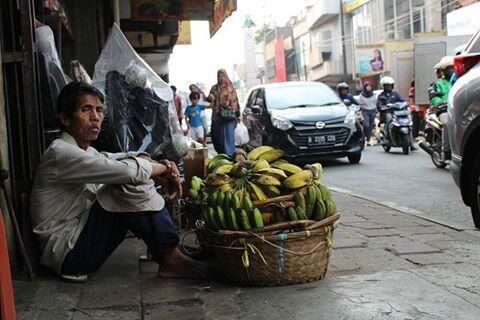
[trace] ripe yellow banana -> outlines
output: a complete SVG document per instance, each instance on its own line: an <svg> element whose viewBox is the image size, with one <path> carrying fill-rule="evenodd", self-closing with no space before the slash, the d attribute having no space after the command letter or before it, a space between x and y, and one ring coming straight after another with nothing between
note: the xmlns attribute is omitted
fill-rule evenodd
<svg viewBox="0 0 480 320"><path fill-rule="evenodd" d="M323 168L321 164L319 163L312 163L314 164L309 164L305 166L305 169L308 169L312 171L314 179L320 179L323 173Z"/></svg>
<svg viewBox="0 0 480 320"><path fill-rule="evenodd" d="M303 169L293 164L287 163L278 163L278 161L270 166L282 170L289 176L291 175L299 172Z"/></svg>
<svg viewBox="0 0 480 320"><path fill-rule="evenodd" d="M210 186L220 186L230 182L232 180L231 179L228 175L219 173L212 173L206 176L205 183Z"/></svg>
<svg viewBox="0 0 480 320"><path fill-rule="evenodd" d="M281 186L281 181L277 178L270 175L264 174L256 174L255 176L254 174L253 181L254 183L262 185L266 185Z"/></svg>
<svg viewBox="0 0 480 320"><path fill-rule="evenodd" d="M216 190L226 193L231 191L233 188L231 184L230 183L226 183L220 186L218 186Z"/></svg>
<svg viewBox="0 0 480 320"><path fill-rule="evenodd" d="M262 153L258 156L258 159L263 159L269 162L270 163L275 161L283 157L285 152L279 149L273 149Z"/></svg>
<svg viewBox="0 0 480 320"><path fill-rule="evenodd" d="M249 185L251 194L253 196L258 200L262 201L267 199L267 197L261 188L254 183L250 181Z"/></svg>
<svg viewBox="0 0 480 320"><path fill-rule="evenodd" d="M263 159L259 159L261 160L256 161L253 167L253 172L258 172L258 171L263 169L270 168L270 167L269 163L265 160Z"/></svg>
<svg viewBox="0 0 480 320"><path fill-rule="evenodd" d="M287 178L287 176L283 170L275 168L266 168L256 171L257 173L270 175L278 178L283 179Z"/></svg>
<svg viewBox="0 0 480 320"><path fill-rule="evenodd" d="M247 155L247 159L250 160L257 160L259 155L265 152L273 149L273 147L267 146L260 146L250 151Z"/></svg>
<svg viewBox="0 0 480 320"><path fill-rule="evenodd" d="M221 165L215 168L213 171L215 173L229 174L231 171L233 167L233 165L229 164L223 164L225 165Z"/></svg>
<svg viewBox="0 0 480 320"><path fill-rule="evenodd" d="M284 186L288 188L293 189L301 188L311 183L311 182L313 175L311 171L309 170L303 170L301 171L296 173L292 175L283 181Z"/></svg>

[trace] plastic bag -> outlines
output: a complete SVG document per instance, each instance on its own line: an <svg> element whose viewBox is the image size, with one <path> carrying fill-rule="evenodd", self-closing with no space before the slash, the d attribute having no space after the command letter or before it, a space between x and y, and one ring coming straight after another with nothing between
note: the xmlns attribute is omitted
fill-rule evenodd
<svg viewBox="0 0 480 320"><path fill-rule="evenodd" d="M236 126L235 131L235 145L237 146L241 146L248 143L249 139L248 129L247 128L242 121Z"/></svg>
<svg viewBox="0 0 480 320"><path fill-rule="evenodd" d="M173 93L170 88L135 51L116 24L114 24L99 59L96 64L92 84L105 94L105 118L99 137L93 146L100 151L116 152L145 151L155 157L159 155L175 161L187 154L188 148L179 123L173 101Z"/></svg>

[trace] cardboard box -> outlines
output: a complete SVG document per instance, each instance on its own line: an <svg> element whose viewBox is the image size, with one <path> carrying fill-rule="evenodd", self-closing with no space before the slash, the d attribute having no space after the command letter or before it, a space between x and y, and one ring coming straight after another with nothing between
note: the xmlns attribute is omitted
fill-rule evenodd
<svg viewBox="0 0 480 320"><path fill-rule="evenodd" d="M206 167L208 156L208 148L190 148L187 154L183 159L184 166L185 190L189 190L192 177L197 176L203 179L206 177L207 171Z"/></svg>

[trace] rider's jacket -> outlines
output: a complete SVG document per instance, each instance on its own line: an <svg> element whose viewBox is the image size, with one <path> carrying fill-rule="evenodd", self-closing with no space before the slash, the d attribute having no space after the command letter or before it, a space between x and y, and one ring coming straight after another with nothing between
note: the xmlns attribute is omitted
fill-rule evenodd
<svg viewBox="0 0 480 320"><path fill-rule="evenodd" d="M382 111L382 108L386 106L387 104L391 103L404 102L404 101L401 97L396 91L392 91L388 92L384 90L379 95L377 101L377 107L378 111Z"/></svg>
<svg viewBox="0 0 480 320"><path fill-rule="evenodd" d="M438 93L438 94L431 97L430 101L432 105L437 107L443 102L447 102L448 100L448 95L451 88L451 83L447 79L443 78L436 81L433 86L434 91Z"/></svg>

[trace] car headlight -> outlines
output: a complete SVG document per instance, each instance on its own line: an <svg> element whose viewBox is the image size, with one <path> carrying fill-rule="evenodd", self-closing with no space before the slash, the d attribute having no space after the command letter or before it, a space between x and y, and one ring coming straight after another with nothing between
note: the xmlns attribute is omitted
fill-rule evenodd
<svg viewBox="0 0 480 320"><path fill-rule="evenodd" d="M347 114L345 118L344 123L351 125L355 125L356 120L355 111L352 110Z"/></svg>
<svg viewBox="0 0 480 320"><path fill-rule="evenodd" d="M288 130L293 127L293 124L288 120L280 117L272 116L271 121L272 119L272 125L277 128L284 131Z"/></svg>

